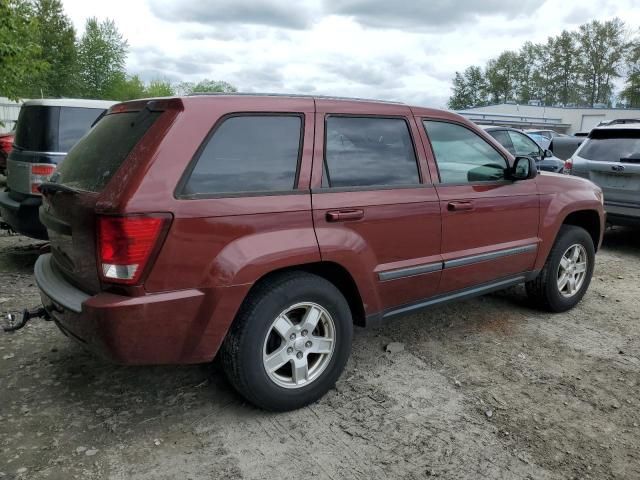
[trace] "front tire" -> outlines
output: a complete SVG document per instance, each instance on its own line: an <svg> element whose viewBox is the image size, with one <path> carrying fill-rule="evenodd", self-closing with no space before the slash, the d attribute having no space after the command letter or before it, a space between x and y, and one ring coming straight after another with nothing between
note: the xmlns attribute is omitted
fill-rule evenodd
<svg viewBox="0 0 640 480"><path fill-rule="evenodd" d="M342 372L350 354L353 331L353 323L349 306L343 295L332 283L321 277L303 272L289 272L272 277L256 286L241 308L235 321L226 338L221 351L223 365L230 382L239 393L256 406L273 411L286 411L300 408L317 400L333 387Z"/></svg>
<svg viewBox="0 0 640 480"><path fill-rule="evenodd" d="M580 227L571 225L563 225L560 230L542 270L534 280L526 283L526 290L529 297L535 305L552 312L564 312L574 307L583 298L590 284L595 264L595 250L592 238L587 231Z"/></svg>

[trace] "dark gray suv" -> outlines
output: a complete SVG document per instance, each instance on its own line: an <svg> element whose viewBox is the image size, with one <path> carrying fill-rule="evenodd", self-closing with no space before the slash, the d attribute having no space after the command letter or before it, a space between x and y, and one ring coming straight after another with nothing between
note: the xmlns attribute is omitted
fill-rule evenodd
<svg viewBox="0 0 640 480"><path fill-rule="evenodd" d="M98 117L104 113L115 102L78 99L43 99L27 101L22 105L17 123L13 148L7 160L7 190L0 193L0 214L3 220L13 230L24 235L40 239L47 239L47 231L40 221L38 215L41 198L38 188L42 182L46 181L71 148L91 127Z"/></svg>

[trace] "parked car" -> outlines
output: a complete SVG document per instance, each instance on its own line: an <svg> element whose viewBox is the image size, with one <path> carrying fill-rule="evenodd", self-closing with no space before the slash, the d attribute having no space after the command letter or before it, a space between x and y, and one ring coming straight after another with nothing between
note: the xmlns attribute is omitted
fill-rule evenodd
<svg viewBox="0 0 640 480"><path fill-rule="evenodd" d="M560 137L565 137L569 135L560 133L550 129L527 129L524 133L531 134L541 135L551 141L555 138Z"/></svg>
<svg viewBox="0 0 640 480"><path fill-rule="evenodd" d="M561 160L565 161L571 157L578 148L584 141L587 135L583 136L575 136L557 137L550 143L549 148L553 153L553 155Z"/></svg>
<svg viewBox="0 0 640 480"><path fill-rule="evenodd" d="M544 149L528 135L519 130L507 127L493 126L483 126L482 128L490 135L494 138L514 156L529 156L534 159L539 170L557 173L562 173L565 162L554 156L550 150Z"/></svg>
<svg viewBox="0 0 640 480"><path fill-rule="evenodd" d="M0 175L5 175L6 173L7 158L12 148L13 143L14 139L15 131L0 134Z"/></svg>
<svg viewBox="0 0 640 480"><path fill-rule="evenodd" d="M566 167L567 173L588 179L601 187L604 193L604 205L607 212L607 222L616 225L640 225L640 122L636 123L615 124L594 128L584 142L567 162Z"/></svg>
<svg viewBox="0 0 640 480"><path fill-rule="evenodd" d="M96 119L106 111L114 102L90 100L62 99L27 100L22 106L18 118L13 148L7 159L7 190L0 193L0 214L5 222L15 231L24 235L39 239L47 239L46 229L38 219L38 209L41 204L39 185L51 175L59 162L63 160L69 150L89 129Z"/></svg>
<svg viewBox="0 0 640 480"><path fill-rule="evenodd" d="M171 364L209 362L219 353L225 370L233 386L253 404L272 410L289 410L314 402L336 383L350 354L353 324L368 326L430 306L479 295L524 282L535 304L556 313L576 306L588 288L605 224L600 189L589 181L567 176L538 175L531 157L515 158L474 124L454 113L384 102L296 96L264 96L231 94L127 102L114 106L72 150L50 180L41 186L44 197L40 215L49 232L51 253L39 256L34 271L45 310L67 336L121 364Z"/></svg>

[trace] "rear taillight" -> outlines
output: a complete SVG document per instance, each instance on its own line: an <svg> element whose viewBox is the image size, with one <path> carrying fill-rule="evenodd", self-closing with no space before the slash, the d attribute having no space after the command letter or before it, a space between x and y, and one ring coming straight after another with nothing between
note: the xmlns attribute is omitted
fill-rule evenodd
<svg viewBox="0 0 640 480"><path fill-rule="evenodd" d="M100 273L104 281L113 283L130 284L136 284L140 279L148 263L152 253L158 245L161 238L170 220L170 215L160 214L153 215L111 216L99 216L97 226L99 262Z"/></svg>
<svg viewBox="0 0 640 480"><path fill-rule="evenodd" d="M12 138L8 138L4 137L6 138L0 138L0 152L3 152L7 157L10 152L12 148L13 140Z"/></svg>
<svg viewBox="0 0 640 480"><path fill-rule="evenodd" d="M54 172L57 166L53 164L30 164L30 176L31 192L34 194L40 194L39 187L43 182L47 181Z"/></svg>
<svg viewBox="0 0 640 480"><path fill-rule="evenodd" d="M563 173L569 175L571 175L573 166L573 162L571 158L570 158L565 161L564 166Z"/></svg>

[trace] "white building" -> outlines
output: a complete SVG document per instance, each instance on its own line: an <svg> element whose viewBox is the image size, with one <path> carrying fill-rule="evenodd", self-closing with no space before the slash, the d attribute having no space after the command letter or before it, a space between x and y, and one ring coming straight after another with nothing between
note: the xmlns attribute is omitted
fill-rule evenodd
<svg viewBox="0 0 640 480"><path fill-rule="evenodd" d="M16 102L12 101L5 97L0 97L0 133L5 133L10 131L13 129L18 118L18 116L22 102Z"/></svg>
<svg viewBox="0 0 640 480"><path fill-rule="evenodd" d="M520 105L512 103L504 103L469 109L456 112L479 124L510 126L516 128L539 128L550 129L563 133L572 134L578 132L588 132L602 121L627 118L640 119L640 109L564 107L549 107L533 105Z"/></svg>

